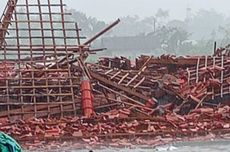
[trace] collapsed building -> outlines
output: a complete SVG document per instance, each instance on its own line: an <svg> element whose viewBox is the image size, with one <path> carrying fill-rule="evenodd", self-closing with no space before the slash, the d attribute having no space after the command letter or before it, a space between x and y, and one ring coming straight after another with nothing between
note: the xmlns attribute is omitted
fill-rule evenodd
<svg viewBox="0 0 230 152"><path fill-rule="evenodd" d="M213 56L188 56L176 57L172 55L163 55L159 57L149 56L140 56L133 65L131 61L124 57L102 58L96 63L86 63L86 57L104 49L90 49L90 44L100 36L118 24L119 19L91 38L82 42L85 37L80 36L80 29L76 23L72 21L69 13L65 12L65 4L60 0L38 0L34 1L24 0L9 0L1 18L0 39L0 114L1 122L0 129L10 134L20 141L33 142L49 139L50 140L79 138L86 142L95 144L105 137L123 137L133 135L147 136L166 135L175 138L179 135L191 136L198 133L203 134L211 132L223 132L228 133L230 128L229 116L230 86L230 64L228 47L216 49Z"/></svg>
<svg viewBox="0 0 230 152"><path fill-rule="evenodd" d="M1 70L1 95L2 111L5 111L0 116L21 116L25 115L39 117L45 115L45 116L58 114L62 116L66 113L76 114L77 110L76 107L80 108L80 105L76 105L79 101L79 93L80 75L78 63L78 56L84 52L92 53L96 50L89 50L88 46L95 37L87 41L83 44L80 44L80 39L84 38L79 35L79 30L77 24L70 20L69 13L64 12L65 5L60 1L20 1L10 0L7 5L1 20ZM83 59L87 54L81 56Z"/></svg>

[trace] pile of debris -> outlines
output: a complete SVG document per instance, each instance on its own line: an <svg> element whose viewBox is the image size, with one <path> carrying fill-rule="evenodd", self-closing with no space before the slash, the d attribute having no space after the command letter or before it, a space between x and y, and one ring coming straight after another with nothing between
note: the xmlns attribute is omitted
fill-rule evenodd
<svg viewBox="0 0 230 152"><path fill-rule="evenodd" d="M0 129L28 146L41 146L44 141L78 140L88 145L100 145L105 141L112 142L114 146L126 146L130 143L120 142L116 139L134 139L129 141L138 144L158 145L163 140L172 141L182 137L193 137L199 135L226 133L230 133L230 109L229 105L230 99L230 58L228 54L228 49L217 49L214 56L190 56L178 57L171 55L163 55L159 57L149 56L142 56L136 59L135 64L130 60L124 57L102 58L96 63L86 63L87 57L91 54L104 49L90 49L90 44L100 36L118 24L120 20L116 21L90 39L81 44L78 25L73 22L67 20L69 13L64 12L64 5L61 0L57 2L41 3L30 5L27 0L21 0L23 4L18 4L16 0L9 0L1 20L0 36L0 51L2 55L0 59ZM38 18L32 18L28 7L38 7L38 11L33 13ZM42 16L48 13L42 11L41 6L49 8L49 20ZM40 31L42 35L36 36L32 35L33 31ZM52 12L53 7L58 7L61 12ZM153 138L150 142L143 140L146 136ZM20 21L26 24L28 28L19 26ZM19 12L14 9L22 7L25 12ZM32 23L39 23L39 29L33 26ZM61 31L63 36L56 35L56 31ZM50 24L49 28L44 27L43 23ZM62 20L55 20L57 14ZM46 35L46 31L51 31L51 35ZM29 41L21 41L26 38ZM74 30L76 34L72 35Z"/></svg>
<svg viewBox="0 0 230 152"><path fill-rule="evenodd" d="M67 117L60 119L39 119L35 118L27 120L21 120L13 123L8 120L1 121L0 129L5 132L11 135L28 146L32 145L38 147L49 141L78 141L84 145L97 147L104 146L103 143L114 143L109 145L117 147L122 146L127 146L133 144L157 145L162 144L157 140L160 136L162 140L167 139L167 141L173 141L178 138L194 138L200 136L204 136L209 134L218 135L230 133L230 121L229 123L230 115L230 106L223 106L225 107L213 108L201 108L190 112L190 114L183 116L170 112L162 116L143 117L135 116L135 112L125 108L118 110L114 110L104 113L99 114L96 116L89 119L76 117ZM121 144L119 140L115 143L115 139L128 139L130 142ZM143 139L151 139L150 141Z"/></svg>
<svg viewBox="0 0 230 152"><path fill-rule="evenodd" d="M178 58L171 56L162 55L161 57L157 58L149 56L143 56L136 60L136 66L126 70L117 68L105 67L105 65L101 64L90 67L92 77L101 83L111 88L115 88L128 94L133 96L138 101L142 101L140 105L144 103L150 108L153 108L159 105L170 103L175 103L175 109L181 114L187 114L191 109L196 109L202 105L217 106L218 104L229 103L229 95L230 91L229 78L230 62L228 56L217 57L213 56L179 57ZM149 100L153 101L151 105L149 105ZM113 63L109 64L113 66Z"/></svg>

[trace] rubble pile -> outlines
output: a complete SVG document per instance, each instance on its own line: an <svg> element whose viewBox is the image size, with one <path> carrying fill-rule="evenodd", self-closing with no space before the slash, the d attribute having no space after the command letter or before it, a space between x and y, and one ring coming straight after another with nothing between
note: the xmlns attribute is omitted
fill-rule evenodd
<svg viewBox="0 0 230 152"><path fill-rule="evenodd" d="M177 57L166 55L164 55L158 58L149 56L143 56L136 60L136 66L127 70L116 68L111 68L93 65L91 69L91 74L93 78L98 80L102 84L110 85L110 88L115 88L135 97L134 99L141 101L141 104L149 105L149 99L154 103L148 107L152 108L163 104L171 103L175 104L175 107L179 113L184 114L188 113L190 110L195 109L202 105L216 106L220 103L229 103L229 70L230 64L228 56L217 57L213 56L181 57ZM101 66L103 62L99 61ZM109 64L114 66L114 63ZM111 62L115 62L112 59Z"/></svg>
<svg viewBox="0 0 230 152"><path fill-rule="evenodd" d="M191 111L190 114L183 116L170 112L163 116L143 117L135 117L135 112L125 108L117 110L112 110L87 119L83 117L65 117L61 119L51 119L33 118L26 120L22 120L12 123L8 120L2 120L0 126L1 131L3 131L11 135L23 143L26 143L27 145L40 146L44 144L44 142L55 141L68 141L75 140L85 144L83 145L103 146L103 143L108 143L112 142L111 146L122 146L121 141L123 139L129 139L132 144L145 144L150 143L156 145L160 144L156 138L166 139L170 141L174 141L174 139L188 137L192 138L207 135L211 133L215 135L218 135L230 133L230 106L223 106L218 108L201 108ZM123 142L123 146L127 146L131 144ZM150 141L146 141L143 139L151 139ZM116 138L118 142L114 142Z"/></svg>
<svg viewBox="0 0 230 152"><path fill-rule="evenodd" d="M128 146L132 143L137 144L157 145L169 141L176 141L185 137L193 138L211 133L216 135L229 133L230 129L230 103L230 66L229 49L220 48L211 56L185 56L177 57L173 55L162 55L158 57L143 55L132 61L124 57L109 58L105 57L99 59L98 63L87 63L87 57L104 49L91 49L90 44L96 39L119 23L119 19L91 38L81 43L80 29L76 23L67 20L69 13L65 13L62 0L46 4L30 5L27 0L20 0L25 5L18 5L17 1L9 0L0 24L0 51L2 55L0 59L0 130L9 134L28 147L43 147L47 142L70 141L76 140L83 145L101 145L107 143L112 146ZM35 22L40 25L41 36L34 36L31 31L38 31L30 24ZM38 18L30 18L30 6L38 7L37 14ZM40 14L44 14L42 7L47 7L50 20L44 20ZM20 7L27 13L18 13L14 7ZM22 28L18 25L19 21L27 24L27 28ZM61 20L55 20L56 26L53 25L56 14L61 16ZM60 12L52 12L53 7L60 7ZM43 22L50 24L49 28L43 28ZM56 35L54 31L60 31L64 36ZM51 37L45 35L46 31L51 31ZM25 15L19 19L12 16ZM66 29L66 24L71 24L70 28ZM23 31L25 36L19 33ZM26 37L29 41L23 41Z"/></svg>

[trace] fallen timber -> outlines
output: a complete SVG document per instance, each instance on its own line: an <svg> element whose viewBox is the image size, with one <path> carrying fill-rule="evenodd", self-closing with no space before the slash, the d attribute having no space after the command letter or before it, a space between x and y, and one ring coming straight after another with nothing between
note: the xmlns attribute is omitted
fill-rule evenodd
<svg viewBox="0 0 230 152"><path fill-rule="evenodd" d="M100 58L98 63L86 63L87 56L103 49L91 49L90 44L96 39L119 23L119 19L88 40L81 44L80 30L75 22L66 20L70 14L65 12L62 0L53 2L47 1L45 5L38 0L36 5L38 20L30 17L30 4L28 0L9 0L1 20L0 35L1 56L0 61L0 130L11 135L27 147L43 147L45 142L55 141L76 140L80 141L87 145L101 145L105 140L110 141L110 146L130 146L131 141L137 144L157 145L167 140L172 141L184 137L195 137L199 135L217 134L224 135L230 132L230 73L229 47L216 49L213 56L192 56L178 57L171 55L164 55L157 57L143 55L136 59L135 66L126 57ZM41 6L47 6L49 13L49 21L43 18ZM61 21L53 21L58 12L53 12L53 7L60 7ZM34 36L33 32L39 30L32 26L33 22L38 23L41 36ZM24 13L16 11L16 7L24 9ZM20 22L26 23L28 27L20 27ZM65 24L71 24L72 29L67 29ZM46 36L45 31L50 31L52 36ZM57 35L55 31L61 31L63 36ZM44 27L43 23L50 24L49 28ZM17 15L24 15L24 20ZM29 41L23 41L26 37ZM54 25L58 23L58 28ZM39 39L39 42L34 39Z"/></svg>
<svg viewBox="0 0 230 152"><path fill-rule="evenodd" d="M90 145L94 147L99 147L103 145L102 143L108 142L108 146L122 147L123 146L130 146L133 144L137 144L158 145L163 142L172 141L177 138L183 139L188 137L193 138L199 136L206 136L210 134L219 135L228 134L230 133L229 126L229 106L224 107L221 107L217 110L210 108L202 108L192 111L190 114L183 117L175 114L169 113L167 115L159 117L152 117L148 119L145 117L132 117L132 112L127 109L114 110L100 115L100 117L95 117L90 119L86 119L77 117L73 118L68 117L60 119L30 119L23 121L22 120L14 123L8 124L7 121L0 126L1 130L13 135L17 139L29 145L36 145L39 147L43 147L42 141L48 142L53 141L59 142L62 141L69 141L74 140L82 143L82 145ZM121 139L130 139L125 142ZM196 118L197 121L192 121Z"/></svg>

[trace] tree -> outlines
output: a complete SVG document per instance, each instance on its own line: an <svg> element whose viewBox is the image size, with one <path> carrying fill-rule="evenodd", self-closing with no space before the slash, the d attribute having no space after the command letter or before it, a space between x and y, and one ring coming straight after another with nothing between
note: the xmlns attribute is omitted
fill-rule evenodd
<svg viewBox="0 0 230 152"><path fill-rule="evenodd" d="M193 39L199 40L203 39L207 39L206 40L210 38L210 35L213 30L217 30L219 27L219 26L224 24L225 20L224 16L222 14L218 13L214 10L213 9L211 10L199 10L192 18L187 24L187 30L189 33L193 33L191 37Z"/></svg>
<svg viewBox="0 0 230 152"><path fill-rule="evenodd" d="M169 17L169 11L165 10L162 10L161 8L159 9L158 10L155 16L157 17L155 18L164 18L164 19L168 17Z"/></svg>
<svg viewBox="0 0 230 152"><path fill-rule="evenodd" d="M89 17L85 14L81 12L79 12L73 9L70 9L72 10L68 10L72 13L72 16L73 20L77 22L78 23L81 28L82 26L82 32L81 34L85 36L90 37L92 36L102 29L107 25L104 21L99 21L95 18L93 17Z"/></svg>
<svg viewBox="0 0 230 152"><path fill-rule="evenodd" d="M165 25L167 21L166 20L169 16L169 11L167 10L162 10L161 8L159 9L158 10L155 16L158 24L158 26L164 26Z"/></svg>

